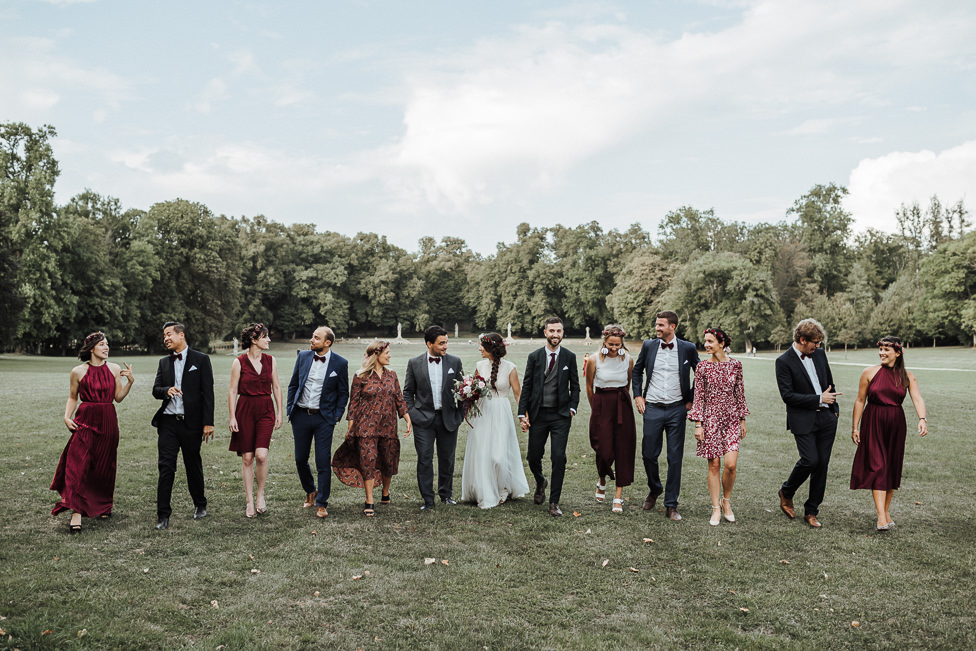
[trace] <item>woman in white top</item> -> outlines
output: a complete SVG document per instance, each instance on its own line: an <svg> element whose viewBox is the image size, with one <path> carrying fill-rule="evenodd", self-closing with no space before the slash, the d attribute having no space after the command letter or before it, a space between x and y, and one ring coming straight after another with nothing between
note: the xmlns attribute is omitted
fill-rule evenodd
<svg viewBox="0 0 976 651"><path fill-rule="evenodd" d="M615 479L615 495L612 508L613 513L623 513L622 489L633 482L636 447L636 427L629 391L631 384L633 361L624 343L625 332L620 325L611 325L603 330L603 346L599 353L590 357L585 370L587 396L591 409L589 429L590 443L595 452L598 479L595 496L601 504L606 498L606 478Z"/></svg>
<svg viewBox="0 0 976 651"><path fill-rule="evenodd" d="M478 403L478 414L470 419L470 429L465 450L462 474L462 502L476 502L481 509L488 509L503 503L511 497L518 498L528 493L529 487L526 479L509 396L511 389L517 405L521 392L516 365L503 358L508 350L500 334L490 333L480 335L480 349L483 359L476 364L476 372L488 380L492 396L483 398Z"/></svg>

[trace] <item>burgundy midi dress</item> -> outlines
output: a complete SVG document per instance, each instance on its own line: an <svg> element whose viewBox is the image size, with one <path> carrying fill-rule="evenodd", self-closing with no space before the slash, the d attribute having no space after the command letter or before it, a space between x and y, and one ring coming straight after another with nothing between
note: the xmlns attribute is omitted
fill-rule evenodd
<svg viewBox="0 0 976 651"><path fill-rule="evenodd" d="M272 356L262 353L261 358L261 374L257 373L246 353L238 357L241 367L238 389L238 400L235 413L239 431L232 433L229 450L237 452L238 456L248 453L254 453L257 448L269 448L274 428L275 412L272 397Z"/></svg>
<svg viewBox="0 0 976 651"><path fill-rule="evenodd" d="M908 390L899 381L897 372L886 366L882 366L872 380L867 389L867 402L862 416L860 428L860 441L854 457L850 485L850 489L893 490L899 488L901 478L907 432L906 422L902 403Z"/></svg>

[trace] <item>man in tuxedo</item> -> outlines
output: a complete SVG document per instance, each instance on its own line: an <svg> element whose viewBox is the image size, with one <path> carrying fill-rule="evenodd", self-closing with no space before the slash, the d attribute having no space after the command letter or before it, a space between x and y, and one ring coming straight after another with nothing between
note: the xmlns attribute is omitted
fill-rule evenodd
<svg viewBox="0 0 976 651"><path fill-rule="evenodd" d="M408 360L403 392L414 430L414 442L418 457L417 466L417 480L423 503L421 511L434 509L433 470L433 455L436 446L438 465L438 493L442 503L453 505L457 503L452 497L455 456L458 429L463 419L463 414L454 401L454 381L464 376L460 358L447 354L448 342L447 332L442 326L432 325L425 330L424 335L427 350L422 354Z"/></svg>
<svg viewBox="0 0 976 651"><path fill-rule="evenodd" d="M779 492L781 510L791 519L796 518L792 497L806 479L810 478L809 496L804 505L804 520L811 527L819 529L822 525L818 519L819 507L824 498L829 460L836 432L839 410L836 397L843 394L834 392L832 375L824 350L820 347L825 338L823 326L814 319L804 319L794 329L794 344L776 360L775 368L778 387L787 410L787 428L793 433L800 457L787 480L783 483Z"/></svg>
<svg viewBox="0 0 976 651"><path fill-rule="evenodd" d="M633 368L632 387L636 408L643 418L642 455L649 488L649 492L642 507L646 512L653 509L659 496L664 493L665 516L674 521L682 520L678 509L687 412L691 408L694 396L694 386L690 376L700 362L696 346L675 336L679 316L673 311L663 311L657 314L655 325L657 338L645 340ZM666 435L668 467L666 485L662 486L659 471L659 459L662 449Z"/></svg>
<svg viewBox="0 0 976 651"><path fill-rule="evenodd" d="M575 354L561 346L564 330L562 320L551 316L544 324L545 346L529 354L524 372L521 396L518 407L518 415L522 431L528 431L527 461L536 481L535 504L541 504L546 500L545 490L549 484L542 473L542 461L547 440L551 437L550 449L552 482L549 503L549 514L555 517L562 516L559 504L566 463L566 449L572 420L576 413L579 401L580 387Z"/></svg>
<svg viewBox="0 0 976 651"><path fill-rule="evenodd" d="M193 519L198 520L207 516L201 453L202 440L212 440L214 429L214 412L213 373L209 356L188 348L184 324L169 321L163 325L164 344L171 354L160 360L153 388L153 397L163 401L152 420L152 425L157 428L158 467L159 471L157 494L157 530L167 529L172 510L170 501L179 453L182 449L188 486L195 508Z"/></svg>
<svg viewBox="0 0 976 651"><path fill-rule="evenodd" d="M334 331L322 325L314 331L310 340L310 350L299 351L288 388L286 413L292 426L295 450L294 456L300 481L305 495L304 508L316 507L316 517L323 518L328 516L327 509L331 488L331 450L334 428L344 413L349 397L347 360L330 350L335 338ZM315 447L315 459L318 489L308 461L313 440Z"/></svg>

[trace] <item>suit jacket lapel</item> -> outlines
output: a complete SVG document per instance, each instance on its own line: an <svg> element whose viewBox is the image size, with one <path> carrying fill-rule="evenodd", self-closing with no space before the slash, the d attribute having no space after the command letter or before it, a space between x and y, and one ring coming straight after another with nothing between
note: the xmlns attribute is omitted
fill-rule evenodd
<svg viewBox="0 0 976 651"><path fill-rule="evenodd" d="M422 383L426 388L426 392L430 399L431 405L433 405L433 391L429 376L427 356L426 352L422 356L414 358L417 367L415 375L419 376L418 379L418 384Z"/></svg>
<svg viewBox="0 0 976 651"><path fill-rule="evenodd" d="M790 363L794 368L798 375L803 378L809 389L810 393L814 393L815 389L804 366L802 361L795 352L795 348L786 352L789 356Z"/></svg>
<svg viewBox="0 0 976 651"><path fill-rule="evenodd" d="M450 391L454 389L452 384L449 388L448 384L449 380L449 374L448 376L449 366L448 357L446 356L442 356L440 366L441 366L442 380L441 385L442 401L446 391Z"/></svg>

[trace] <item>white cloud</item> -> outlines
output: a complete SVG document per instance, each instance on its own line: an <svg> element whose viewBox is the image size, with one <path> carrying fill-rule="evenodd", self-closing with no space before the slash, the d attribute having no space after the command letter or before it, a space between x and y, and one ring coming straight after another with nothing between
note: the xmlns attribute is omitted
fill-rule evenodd
<svg viewBox="0 0 976 651"><path fill-rule="evenodd" d="M844 207L852 213L860 228L872 227L887 231L895 230L895 211L903 204L909 205L916 201L925 206L932 195L937 195L944 204L950 204L962 199L972 207L972 200L976 195L976 141L970 141L938 153L926 150L915 152L895 152L876 158L862 160L851 173L848 186L849 192Z"/></svg>

